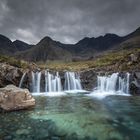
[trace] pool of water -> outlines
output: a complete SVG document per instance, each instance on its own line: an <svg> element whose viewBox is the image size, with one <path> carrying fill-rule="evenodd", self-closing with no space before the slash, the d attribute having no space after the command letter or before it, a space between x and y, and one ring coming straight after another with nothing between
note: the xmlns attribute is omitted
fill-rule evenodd
<svg viewBox="0 0 140 140"><path fill-rule="evenodd" d="M35 96L36 100L36 106L34 109L30 110L19 111L7 113L0 113L0 140L140 140L140 97L124 96L109 96L103 99L99 99L89 96L74 94L68 94L70 95L52 97L42 96Z"/></svg>

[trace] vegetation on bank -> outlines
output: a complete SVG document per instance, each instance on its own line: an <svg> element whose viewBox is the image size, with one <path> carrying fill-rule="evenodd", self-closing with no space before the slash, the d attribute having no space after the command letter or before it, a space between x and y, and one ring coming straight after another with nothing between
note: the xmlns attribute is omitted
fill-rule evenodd
<svg viewBox="0 0 140 140"><path fill-rule="evenodd" d="M0 55L0 63L5 63L16 67L25 69L29 67L29 63L23 60L17 59L13 57L8 56Z"/></svg>
<svg viewBox="0 0 140 140"><path fill-rule="evenodd" d="M136 67L134 66L138 66L139 61L133 63L131 60L130 55L133 54L137 56L140 54L140 50L139 48L135 48L135 49L128 50L124 50L118 51L109 52L103 55L98 57L99 58L95 58L92 60L81 61L75 62L64 62L54 61L50 61L45 64L41 62L39 63L38 64L40 68L45 69L45 68L53 70L61 71L61 70L78 71L89 69L95 69L106 68L110 66L114 66L114 68L118 68L120 70L124 71L132 68L132 69Z"/></svg>
<svg viewBox="0 0 140 140"><path fill-rule="evenodd" d="M75 71L80 71L90 69L96 69L94 70L103 69L108 70L108 68L115 70L119 70L123 71L137 68L140 64L140 48L136 48L128 50L123 50L108 52L105 54L97 57L91 60L79 61L75 62L71 62L53 61L49 61L45 63L43 62L38 62L37 65L34 63L30 62L30 63L13 57L5 56L0 55L0 63L6 63L16 67L25 69L30 68L31 68L35 65L37 69L37 67L41 69L47 69L60 71L64 70ZM131 54L133 54L138 57L137 60L137 62L132 63L130 59Z"/></svg>

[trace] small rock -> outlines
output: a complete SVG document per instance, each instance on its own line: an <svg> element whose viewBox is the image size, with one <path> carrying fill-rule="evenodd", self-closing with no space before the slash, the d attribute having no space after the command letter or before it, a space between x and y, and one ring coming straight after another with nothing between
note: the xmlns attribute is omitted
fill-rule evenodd
<svg viewBox="0 0 140 140"><path fill-rule="evenodd" d="M12 140L12 136L8 135L10 136L6 136L5 135L4 140Z"/></svg>
<svg viewBox="0 0 140 140"><path fill-rule="evenodd" d="M17 136L18 135L22 135L23 134L28 135L30 132L26 129L20 129L16 131Z"/></svg>

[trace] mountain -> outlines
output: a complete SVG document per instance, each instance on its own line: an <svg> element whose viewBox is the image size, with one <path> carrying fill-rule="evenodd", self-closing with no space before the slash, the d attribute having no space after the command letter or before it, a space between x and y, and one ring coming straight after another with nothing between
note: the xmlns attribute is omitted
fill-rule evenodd
<svg viewBox="0 0 140 140"><path fill-rule="evenodd" d="M13 43L13 44L16 48L17 51L24 51L31 48L33 45L30 45L24 42L19 40L15 40Z"/></svg>
<svg viewBox="0 0 140 140"><path fill-rule="evenodd" d="M32 46L24 42L17 40L13 42L8 38L0 34L0 55L13 55L17 52L19 51L23 51L28 49L32 47Z"/></svg>
<svg viewBox="0 0 140 140"><path fill-rule="evenodd" d="M6 54L7 55L11 55L11 54L16 52L18 50L16 48L10 39L2 35L0 35L0 54L5 55Z"/></svg>
<svg viewBox="0 0 140 140"><path fill-rule="evenodd" d="M126 50L130 49L129 50L136 48L140 48L140 28L137 29L133 32L123 37L123 42L122 42L117 45L113 47L113 50L121 50L128 49Z"/></svg>
<svg viewBox="0 0 140 140"><path fill-rule="evenodd" d="M62 60L67 61L71 60L71 53L64 49L60 47L59 46L63 45L59 42L53 40L49 37L44 37L39 43L32 48L28 50L18 54L17 57L23 58L29 61L38 61L55 60Z"/></svg>
<svg viewBox="0 0 140 140"><path fill-rule="evenodd" d="M125 40L139 36L140 36L140 27L138 28L133 32L125 36Z"/></svg>
<svg viewBox="0 0 140 140"><path fill-rule="evenodd" d="M69 61L74 60L85 60L91 58L93 58L104 53L106 53L111 50L115 50L128 49L140 47L140 27L133 32L127 35L122 37L115 34L110 34L110 33L103 35L105 36L100 36L96 38L94 37L88 38L90 37L86 37L81 40L75 44L64 44L60 42L54 40L47 36L42 39L38 44L34 45L30 45L24 42L17 40L13 42L9 39L1 35L0 38L0 54L5 54L7 55L16 53L16 57L27 60L32 61L36 61L57 60Z"/></svg>
<svg viewBox="0 0 140 140"><path fill-rule="evenodd" d="M123 37L120 37L114 34L107 34L104 36L100 36L96 38L92 37L94 38L85 38L82 40L81 40L76 44L75 45L75 51L77 54L81 53L79 54L83 56L86 55L92 55L99 52L105 51L112 48L115 45L120 43L124 40Z"/></svg>

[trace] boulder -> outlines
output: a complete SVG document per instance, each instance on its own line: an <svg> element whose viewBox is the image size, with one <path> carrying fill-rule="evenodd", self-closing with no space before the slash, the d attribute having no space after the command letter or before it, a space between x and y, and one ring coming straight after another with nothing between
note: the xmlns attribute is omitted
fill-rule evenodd
<svg viewBox="0 0 140 140"><path fill-rule="evenodd" d="M80 72L80 77L82 85L85 90L89 90L89 91L93 90L93 87L94 89L97 85L97 74L94 70L90 69L92 70L87 70Z"/></svg>
<svg viewBox="0 0 140 140"><path fill-rule="evenodd" d="M23 74L23 73L22 69L15 67L5 63L0 63L0 87L5 87L7 85L12 84L18 86L20 80Z"/></svg>
<svg viewBox="0 0 140 140"><path fill-rule="evenodd" d="M0 88L0 107L2 110L9 111L24 109L27 109L31 107L35 106L35 100L27 89L22 89L17 87L13 85L9 85L4 88Z"/></svg>

